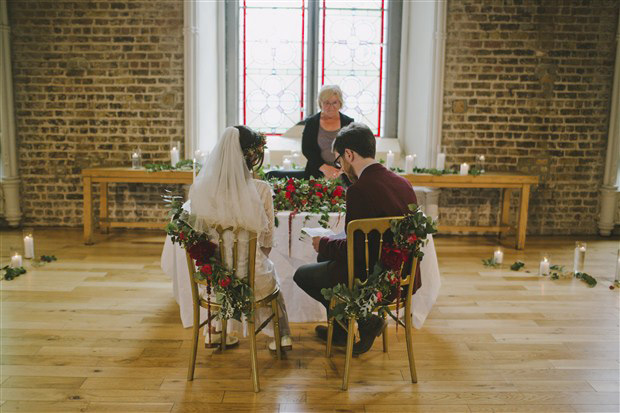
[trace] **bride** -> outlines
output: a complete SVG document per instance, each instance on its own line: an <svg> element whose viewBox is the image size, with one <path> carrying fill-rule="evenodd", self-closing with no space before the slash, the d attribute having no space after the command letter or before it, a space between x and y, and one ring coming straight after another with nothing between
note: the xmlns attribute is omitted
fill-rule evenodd
<svg viewBox="0 0 620 413"><path fill-rule="evenodd" d="M256 232L258 236L258 246L256 255L254 296L257 301L273 292L277 285L277 280L274 265L268 257L273 245L274 213L271 185L264 181L253 179L251 171L261 166L263 161L264 137L245 125L226 128L189 191L189 199L184 208L190 212L189 224L196 230L209 233L210 237L217 238L217 233L212 228L217 225L224 227L232 226L245 229L239 235L237 277L242 278L247 276L248 243L248 231ZM292 349L292 342L284 300L280 294L278 300L280 318L279 322L282 348ZM256 325L260 325L271 314L268 308L258 308L255 314ZM222 337L218 334L211 334L212 345L218 344ZM225 254L232 254L232 248L226 248L229 243L225 236L224 241ZM273 338L272 322L263 331ZM227 345L236 344L239 340L233 336ZM271 341L269 348L275 351L275 340Z"/></svg>

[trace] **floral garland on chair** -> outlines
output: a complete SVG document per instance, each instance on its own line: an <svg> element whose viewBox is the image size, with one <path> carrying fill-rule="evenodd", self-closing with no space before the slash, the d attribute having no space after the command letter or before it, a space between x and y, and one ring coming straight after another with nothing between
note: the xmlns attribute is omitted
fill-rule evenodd
<svg viewBox="0 0 620 413"><path fill-rule="evenodd" d="M242 316L249 317L251 313L251 303L252 291L246 280L237 278L232 270L225 267L219 258L218 245L210 240L204 232L196 231L187 223L189 216L188 212L182 209L181 197L168 197L171 207L170 215L171 220L166 227L167 234L171 236L171 241L183 247L194 261L197 268L193 275L194 279L206 285L207 289L207 301L209 305L211 292L215 292L215 301L222 307L217 318L224 319L235 319L241 321ZM208 308L210 318L210 304Z"/></svg>
<svg viewBox="0 0 620 413"><path fill-rule="evenodd" d="M334 296L340 300L330 312L330 315L341 321L346 318L365 319L378 310L380 314L389 312L388 306L392 302L388 298L396 291L397 308L400 304L401 283L405 265L410 264L412 259L418 258L420 262L424 255L420 248L427 243L427 236L437 232L437 222L423 213L417 205L410 203L408 213L400 220L393 220L390 225L393 236L393 242L382 246L381 258L375 265L372 272L368 276L365 282L355 277L353 289L349 289L345 284L339 284L332 288L325 288L320 291L326 299L331 300Z"/></svg>

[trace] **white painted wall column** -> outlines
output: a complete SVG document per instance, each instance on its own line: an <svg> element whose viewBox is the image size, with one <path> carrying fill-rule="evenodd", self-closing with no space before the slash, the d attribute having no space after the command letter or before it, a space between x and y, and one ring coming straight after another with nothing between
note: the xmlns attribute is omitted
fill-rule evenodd
<svg viewBox="0 0 620 413"><path fill-rule="evenodd" d="M417 153L417 165L421 167L435 167L437 150L441 143L443 110L443 96L447 10L447 0L429 2L403 2L403 19L401 53L398 136L405 154ZM425 210L433 216L438 215L439 190L434 189L426 192L426 201Z"/></svg>
<svg viewBox="0 0 620 413"><path fill-rule="evenodd" d="M610 118L608 136L608 144L606 154L605 170L603 184L600 189L601 193L601 207L599 225L598 223L600 235L609 236L614 228L617 208L618 208L618 188L620 153L620 42L620 12L619 17L618 31L616 37L616 55L611 103Z"/></svg>
<svg viewBox="0 0 620 413"><path fill-rule="evenodd" d="M0 183L2 187L4 207L4 218L8 221L9 225L14 227L19 226L22 215L20 207L20 179L18 173L17 145L16 141L12 77L10 47L10 28L8 23L7 0L0 0L0 138L1 164Z"/></svg>

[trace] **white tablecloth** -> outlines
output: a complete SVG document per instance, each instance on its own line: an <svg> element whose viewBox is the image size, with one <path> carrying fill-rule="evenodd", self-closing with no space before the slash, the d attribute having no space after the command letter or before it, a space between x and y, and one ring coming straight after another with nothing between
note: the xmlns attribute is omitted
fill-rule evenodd
<svg viewBox="0 0 620 413"><path fill-rule="evenodd" d="M291 221L289 238L289 212L281 212L277 214L279 224L275 230L274 239L275 245L269 257L274 262L279 283L286 305L290 322L318 322L327 320L323 306L311 298L294 283L293 278L295 271L300 265L316 262L316 254L309 239L305 237L301 238L301 227L317 227L319 216L305 213L296 214ZM184 327L190 327L193 321L190 283L184 250L171 242L167 236L161 258L161 267L173 280L173 295L180 307L181 319ZM416 328L421 328L438 295L441 283L434 243L431 235L428 243L424 248L425 256L421 263L422 287L415 293L413 301L413 323ZM344 215L330 214L329 226L336 234L344 231ZM206 316L206 310L201 313L202 321ZM289 240L290 238L290 256L289 253Z"/></svg>

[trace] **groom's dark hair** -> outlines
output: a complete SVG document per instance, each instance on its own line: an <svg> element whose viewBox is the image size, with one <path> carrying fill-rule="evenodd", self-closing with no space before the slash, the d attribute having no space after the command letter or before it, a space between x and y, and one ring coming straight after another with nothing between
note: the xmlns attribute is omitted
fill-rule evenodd
<svg viewBox="0 0 620 413"><path fill-rule="evenodd" d="M234 127L239 130L239 140L241 148L245 158L247 167L251 172L254 168L262 166L264 155L262 154L258 158L254 157L248 157L247 153L250 148L256 147L261 140L261 136L255 131L247 126L243 125L238 125Z"/></svg>
<svg viewBox="0 0 620 413"><path fill-rule="evenodd" d="M332 149L342 156L347 148L354 151L364 158L374 158L376 153L376 139L370 128L365 124L357 122L353 122L341 129L334 140Z"/></svg>

